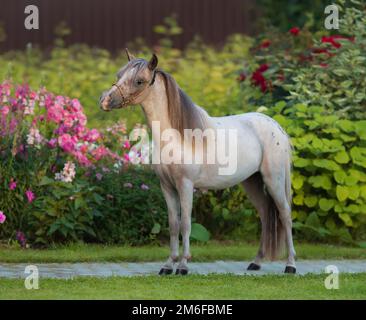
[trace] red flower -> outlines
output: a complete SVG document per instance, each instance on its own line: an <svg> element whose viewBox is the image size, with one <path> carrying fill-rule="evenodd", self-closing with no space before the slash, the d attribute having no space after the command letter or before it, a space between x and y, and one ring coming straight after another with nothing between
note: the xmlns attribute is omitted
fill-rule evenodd
<svg viewBox="0 0 366 320"><path fill-rule="evenodd" d="M266 92L267 90L267 82L264 76L263 77L263 72L267 71L269 68L270 67L266 64L262 64L254 71L251 77L251 80L254 85L260 87L262 92Z"/></svg>
<svg viewBox="0 0 366 320"><path fill-rule="evenodd" d="M251 79L254 85L260 87L262 92L265 92L267 89L266 79L265 78L261 72L257 71L255 71L252 75Z"/></svg>
<svg viewBox="0 0 366 320"><path fill-rule="evenodd" d="M327 68L328 66L328 64L324 63L320 63L319 66L323 68Z"/></svg>
<svg viewBox="0 0 366 320"><path fill-rule="evenodd" d="M296 27L292 27L289 31L293 36L298 36L299 32L300 32L300 28Z"/></svg>
<svg viewBox="0 0 366 320"><path fill-rule="evenodd" d="M262 73L263 72L267 71L269 68L270 67L266 64L261 64L263 65L260 65L258 69L255 71L258 71Z"/></svg>
<svg viewBox="0 0 366 320"><path fill-rule="evenodd" d="M262 48L268 48L270 46L271 42L270 40L266 40L262 41L262 42L260 46Z"/></svg>
<svg viewBox="0 0 366 320"><path fill-rule="evenodd" d="M339 39L348 40L352 42L354 42L355 37L347 37L340 35L333 35L331 36L323 36L321 40L322 43L330 43L333 47L338 48L339 48L342 46L341 43L340 43L335 40Z"/></svg>

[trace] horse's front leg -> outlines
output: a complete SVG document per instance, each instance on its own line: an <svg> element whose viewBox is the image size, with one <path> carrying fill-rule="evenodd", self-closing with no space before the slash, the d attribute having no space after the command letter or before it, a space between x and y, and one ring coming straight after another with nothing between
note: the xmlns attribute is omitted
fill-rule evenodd
<svg viewBox="0 0 366 320"><path fill-rule="evenodd" d="M175 273L184 275L188 274L188 262L191 258L190 247L191 221L191 217L193 197L193 182L187 179L183 179L179 185L178 190L180 200L181 216L181 229L183 250L183 254L180 262Z"/></svg>
<svg viewBox="0 0 366 320"><path fill-rule="evenodd" d="M170 237L170 255L166 262L161 269L159 273L161 275L171 274L173 271L174 263L178 261L179 255L179 212L180 208L179 199L177 192L173 187L161 183L161 188L165 199L167 204L168 212L169 223Z"/></svg>

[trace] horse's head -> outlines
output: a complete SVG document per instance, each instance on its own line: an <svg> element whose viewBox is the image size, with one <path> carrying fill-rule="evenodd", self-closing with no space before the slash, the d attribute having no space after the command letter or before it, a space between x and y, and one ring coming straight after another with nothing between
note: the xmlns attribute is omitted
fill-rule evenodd
<svg viewBox="0 0 366 320"><path fill-rule="evenodd" d="M110 89L104 92L100 98L100 107L105 111L110 111L113 109L122 108L131 105L140 104L146 97L149 93L154 82L156 69L158 62L157 55L153 54L149 62L143 59L137 58L130 54L126 48L127 57L129 62L122 68L121 68L117 74L117 80Z"/></svg>

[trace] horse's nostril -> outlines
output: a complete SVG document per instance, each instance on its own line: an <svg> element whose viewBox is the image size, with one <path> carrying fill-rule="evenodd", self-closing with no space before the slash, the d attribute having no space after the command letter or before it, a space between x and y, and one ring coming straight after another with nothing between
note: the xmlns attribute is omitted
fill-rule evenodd
<svg viewBox="0 0 366 320"><path fill-rule="evenodd" d="M111 97L108 95L102 95L101 99L100 100L100 105L103 110L109 110L109 105L111 101Z"/></svg>

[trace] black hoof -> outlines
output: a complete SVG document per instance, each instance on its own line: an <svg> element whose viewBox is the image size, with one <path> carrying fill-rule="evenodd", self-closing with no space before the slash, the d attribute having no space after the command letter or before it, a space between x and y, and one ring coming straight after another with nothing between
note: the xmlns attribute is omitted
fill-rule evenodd
<svg viewBox="0 0 366 320"><path fill-rule="evenodd" d="M162 268L159 272L159 275L169 275L173 273L173 269L166 268Z"/></svg>
<svg viewBox="0 0 366 320"><path fill-rule="evenodd" d="M187 275L188 273L188 269L178 269L180 268L177 269L175 274L178 275Z"/></svg>
<svg viewBox="0 0 366 320"><path fill-rule="evenodd" d="M250 264L247 268L247 270L256 271L260 270L261 266L254 263L250 263Z"/></svg>
<svg viewBox="0 0 366 320"><path fill-rule="evenodd" d="M296 273L296 268L292 266L286 266L284 273L285 271L285 273L294 274Z"/></svg>

